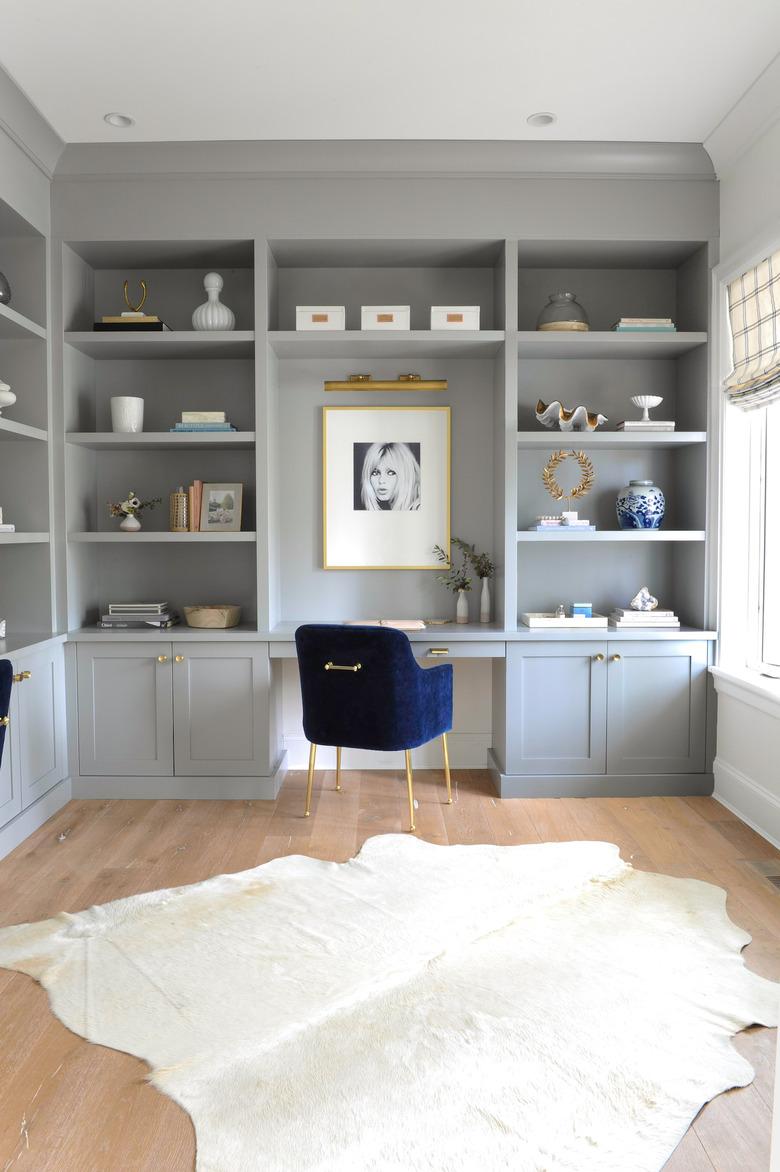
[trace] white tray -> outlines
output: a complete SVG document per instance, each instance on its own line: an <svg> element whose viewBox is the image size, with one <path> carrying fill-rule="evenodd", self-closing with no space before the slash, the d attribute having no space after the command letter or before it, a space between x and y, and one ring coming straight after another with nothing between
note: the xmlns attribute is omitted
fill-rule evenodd
<svg viewBox="0 0 780 1172"><path fill-rule="evenodd" d="M521 622L529 628L571 629L576 628L608 628L608 616L595 614L591 617L582 616L558 617L553 613L537 612L521 613Z"/></svg>

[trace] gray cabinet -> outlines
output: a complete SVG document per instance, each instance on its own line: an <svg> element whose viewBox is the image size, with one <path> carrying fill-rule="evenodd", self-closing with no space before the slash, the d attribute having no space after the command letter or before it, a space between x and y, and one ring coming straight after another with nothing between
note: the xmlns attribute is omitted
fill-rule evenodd
<svg viewBox="0 0 780 1172"><path fill-rule="evenodd" d="M9 724L6 730L2 762L0 766L0 828L19 813L22 809L21 784L17 764L18 751L14 744L16 738L18 718L18 706L14 689L12 689L9 713Z"/></svg>
<svg viewBox="0 0 780 1172"><path fill-rule="evenodd" d="M268 772L268 717L270 702L270 667L266 644L253 643L237 645L174 643L173 692L175 773L181 775L255 776Z"/></svg>
<svg viewBox="0 0 780 1172"><path fill-rule="evenodd" d="M81 643L78 648L78 706L80 774L86 776L184 776L263 776L269 773L270 668L266 643L208 642L153 642Z"/></svg>
<svg viewBox="0 0 780 1172"><path fill-rule="evenodd" d="M608 669L608 737L607 768L609 773L628 774L668 774L700 772L704 769L707 647L703 642L610 643Z"/></svg>
<svg viewBox="0 0 780 1172"><path fill-rule="evenodd" d="M506 773L521 776L666 775L703 772L705 751L707 644L703 641L552 641L507 645L506 712Z"/></svg>
<svg viewBox="0 0 780 1172"><path fill-rule="evenodd" d="M12 661L14 676L8 726L2 764L0 768L0 827L31 805L67 775L64 682L64 659L62 646L57 644L28 652Z"/></svg>
<svg viewBox="0 0 780 1172"><path fill-rule="evenodd" d="M134 643L83 644L78 647L78 712L80 773L86 775L133 776L170 776L173 772L173 720L171 686L171 645L156 641Z"/></svg>
<svg viewBox="0 0 780 1172"><path fill-rule="evenodd" d="M607 679L606 661L607 642L507 644L507 661L509 708L507 715L508 772L528 775L600 774L605 772L607 756L606 731Z"/></svg>

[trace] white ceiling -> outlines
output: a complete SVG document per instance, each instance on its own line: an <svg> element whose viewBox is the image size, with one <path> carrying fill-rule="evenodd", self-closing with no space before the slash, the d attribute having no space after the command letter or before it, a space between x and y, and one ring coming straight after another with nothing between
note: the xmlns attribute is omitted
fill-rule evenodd
<svg viewBox="0 0 780 1172"><path fill-rule="evenodd" d="M66 142L282 139L557 139L704 142L780 51L780 3L776 0L590 0L274 0L28 0L0 8L0 63ZM556 112L558 123L541 131L528 128L525 117L541 109ZM124 132L107 126L101 117L111 110L133 115L137 124Z"/></svg>

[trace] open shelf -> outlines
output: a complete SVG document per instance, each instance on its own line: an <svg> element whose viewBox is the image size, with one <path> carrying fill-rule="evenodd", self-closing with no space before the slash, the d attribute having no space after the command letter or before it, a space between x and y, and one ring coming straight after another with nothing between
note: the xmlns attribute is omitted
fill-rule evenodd
<svg viewBox="0 0 780 1172"><path fill-rule="evenodd" d="M556 529L550 532L544 532L521 530L517 532L517 542L557 542L562 544L574 541L587 542L623 542L630 543L653 542L703 542L705 538L705 530L609 530L579 531L575 528L570 531L562 532Z"/></svg>
<svg viewBox="0 0 780 1172"><path fill-rule="evenodd" d="M45 339L47 335L44 328L6 304L0 303L0 340L13 340L34 338Z"/></svg>
<svg viewBox="0 0 780 1172"><path fill-rule="evenodd" d="M100 532L70 532L69 541L79 543L156 543L255 543L257 534L253 531L244 531L237 533L223 533L217 534L202 532L193 532L179 533L164 531L155 531L141 530L140 532L130 533L120 531Z"/></svg>
<svg viewBox="0 0 780 1172"><path fill-rule="evenodd" d="M100 360L137 359L222 358L251 358L254 354L254 331L171 331L128 333L122 331L112 332L70 331L65 333L65 342L89 357Z"/></svg>
<svg viewBox="0 0 780 1172"><path fill-rule="evenodd" d="M502 348L505 338L504 332L497 330L471 331L427 330L393 331L271 331L268 336L270 346L280 358L433 358L481 358L495 356Z"/></svg>
<svg viewBox="0 0 780 1172"><path fill-rule="evenodd" d="M0 533L0 544L7 545L48 544L50 540L49 534L41 532L17 532L13 533Z"/></svg>
<svg viewBox="0 0 780 1172"><path fill-rule="evenodd" d="M518 449L527 450L544 450L559 447L579 449L584 448L608 450L637 449L651 447L663 449L689 446L706 443L707 435L704 431L656 432L572 432L554 431L536 432L518 431L517 436Z"/></svg>
<svg viewBox="0 0 780 1172"><path fill-rule="evenodd" d="M708 336L703 332L685 332L644 334L636 332L594 331L585 332L531 331L519 331L518 336L518 358L587 358L674 359L707 344Z"/></svg>
<svg viewBox="0 0 780 1172"><path fill-rule="evenodd" d="M46 442L48 438L46 430L6 419L0 417L0 441L7 440L35 441Z"/></svg>
<svg viewBox="0 0 780 1172"><path fill-rule="evenodd" d="M107 432L71 432L66 434L66 441L70 444L98 451L124 451L139 450L144 451L167 450L218 450L226 448L237 450L251 450L255 445L255 431L238 432L189 432L185 433L163 432L149 432L132 434Z"/></svg>

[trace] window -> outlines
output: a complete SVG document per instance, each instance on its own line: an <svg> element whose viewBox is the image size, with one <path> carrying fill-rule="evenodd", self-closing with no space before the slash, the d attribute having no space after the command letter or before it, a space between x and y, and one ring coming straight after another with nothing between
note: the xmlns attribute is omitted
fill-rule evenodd
<svg viewBox="0 0 780 1172"><path fill-rule="evenodd" d="M749 268L741 268L721 284L725 318L728 311L722 358L724 372L731 371L723 381L726 400L722 416L721 544L720 563L721 666L737 669L747 667L769 676L780 677L780 250Z"/></svg>

